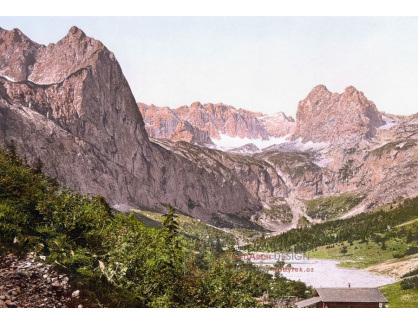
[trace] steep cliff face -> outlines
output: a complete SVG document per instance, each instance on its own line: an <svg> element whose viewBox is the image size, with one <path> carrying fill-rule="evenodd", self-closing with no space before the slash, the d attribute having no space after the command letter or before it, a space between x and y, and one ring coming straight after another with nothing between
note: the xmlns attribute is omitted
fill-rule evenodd
<svg viewBox="0 0 418 324"><path fill-rule="evenodd" d="M293 139L302 138L303 142L311 141L314 142L332 142L332 143L373 138L376 133L376 129L385 124L381 115L374 104L365 97L363 93L351 86L347 87L342 94L332 93L323 85L319 85L312 90L306 98L299 103L296 118L296 127L292 137Z"/></svg>
<svg viewBox="0 0 418 324"><path fill-rule="evenodd" d="M23 35L15 38L16 31L2 31L0 43L12 53L23 49L32 55L32 59L13 67L13 74L7 75L7 69L3 69L3 77L0 81L2 99L1 108L2 142L15 140L21 153L26 154L30 161L39 156L44 160L46 173L57 178L64 184L78 191L105 195L112 203L145 207L164 212L166 204L170 203L184 212L211 222L213 213L223 220L231 217L247 219L262 208L260 204L232 174L204 170L182 157L172 153L149 141L144 123L128 84L114 55L101 43L85 35L80 29L73 27L67 35L56 44L40 46L27 40ZM11 66L14 62L8 53L0 52L1 66ZM198 201L200 205L190 209L190 201ZM34 130L36 135L30 135L29 130Z"/></svg>
<svg viewBox="0 0 418 324"><path fill-rule="evenodd" d="M192 162L209 171L214 170L218 170L226 174L231 174L232 178L241 183L251 195L255 199L263 206L263 210L256 214L253 214L252 220L263 227L275 231L289 227L294 220L290 212L290 209L285 200L288 196L288 187L273 165L262 159L224 152L194 145L184 142L174 142L166 140L153 140L171 151L182 156ZM200 202L192 202L197 205Z"/></svg>
<svg viewBox="0 0 418 324"><path fill-rule="evenodd" d="M36 60L27 78L19 83L6 82L5 86L9 95L13 100L17 100L23 105L36 110L54 121L60 126L79 138L85 138L100 151L106 154L114 162L134 168L133 161L135 156L141 155L140 146L146 146L148 137L143 125L142 119L136 108L135 100L117 62L112 53L105 48L100 42L85 36L83 32L74 26L67 35L56 44L51 44L47 47L40 47L36 53ZM133 139L137 145L128 145Z"/></svg>

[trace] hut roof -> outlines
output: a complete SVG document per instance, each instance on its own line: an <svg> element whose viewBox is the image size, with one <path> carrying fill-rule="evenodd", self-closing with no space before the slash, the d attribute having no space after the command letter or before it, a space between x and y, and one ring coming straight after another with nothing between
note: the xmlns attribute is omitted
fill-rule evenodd
<svg viewBox="0 0 418 324"><path fill-rule="evenodd" d="M323 302L372 302L387 303L387 300L378 288L317 288L316 290L319 296Z"/></svg>
<svg viewBox="0 0 418 324"><path fill-rule="evenodd" d="M304 308L310 306L311 306L318 303L319 302L321 302L321 298L319 297L315 297L295 303L298 308Z"/></svg>

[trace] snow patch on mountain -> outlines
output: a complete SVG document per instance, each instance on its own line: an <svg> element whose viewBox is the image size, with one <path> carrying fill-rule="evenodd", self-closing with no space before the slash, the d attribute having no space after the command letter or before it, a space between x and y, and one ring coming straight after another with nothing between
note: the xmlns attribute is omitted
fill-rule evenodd
<svg viewBox="0 0 418 324"><path fill-rule="evenodd" d="M383 122L384 121L387 123L384 125L379 127L378 129L382 129L386 130L391 128L393 126L398 124L399 123L395 121L384 115L382 115Z"/></svg>
<svg viewBox="0 0 418 324"><path fill-rule="evenodd" d="M0 77L2 77L11 82L17 82L15 80L3 74L3 71L0 71Z"/></svg>
<svg viewBox="0 0 418 324"><path fill-rule="evenodd" d="M322 159L318 161L314 161L315 164L322 168L324 167L331 162L335 161L334 160L333 158L325 158L323 159Z"/></svg>
<svg viewBox="0 0 418 324"><path fill-rule="evenodd" d="M286 142L286 136L277 138L275 137L271 137L270 136L268 140L264 140L260 138L256 139L233 137L224 134L220 134L220 140L212 138L211 139L216 146L216 148L223 151L227 151L232 149L241 147L248 144L254 144L257 148L262 149L266 148L272 145L277 145Z"/></svg>
<svg viewBox="0 0 418 324"><path fill-rule="evenodd" d="M293 141L288 141L288 142L292 147L294 150L299 151L318 151L323 149L327 147L331 143L327 142L315 142L309 141L305 143L303 143L303 141L301 137L299 137L299 138Z"/></svg>

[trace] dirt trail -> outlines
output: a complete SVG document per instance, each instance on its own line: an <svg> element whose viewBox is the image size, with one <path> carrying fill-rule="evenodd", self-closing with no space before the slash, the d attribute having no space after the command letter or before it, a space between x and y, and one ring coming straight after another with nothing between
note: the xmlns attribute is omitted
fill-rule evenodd
<svg viewBox="0 0 418 324"><path fill-rule="evenodd" d="M402 276L411 271L418 268L418 254L414 254L409 259L400 261L395 259L392 259L379 264L367 268L366 270L377 273L394 276L398 278L402 277Z"/></svg>
<svg viewBox="0 0 418 324"><path fill-rule="evenodd" d="M361 205L356 208L353 209L339 217L341 219L345 219L350 218L365 211L366 207L365 205Z"/></svg>

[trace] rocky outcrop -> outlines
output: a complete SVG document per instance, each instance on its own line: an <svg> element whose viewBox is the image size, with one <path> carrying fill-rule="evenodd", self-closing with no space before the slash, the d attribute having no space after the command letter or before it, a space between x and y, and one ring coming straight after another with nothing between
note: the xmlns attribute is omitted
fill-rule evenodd
<svg viewBox="0 0 418 324"><path fill-rule="evenodd" d="M152 105L147 105L142 103L138 103L138 107L144 120L147 132L151 138L166 138L174 134L177 126L180 122L180 120L170 108L166 107L159 107Z"/></svg>
<svg viewBox="0 0 418 324"><path fill-rule="evenodd" d="M35 253L30 253L25 257L19 257L12 254L4 255L0 256L0 308L55 308L82 307L80 299L72 296L72 292L69 278L64 274L59 273L50 265L44 263L37 257Z"/></svg>
<svg viewBox="0 0 418 324"><path fill-rule="evenodd" d="M323 85L319 85L312 90L306 98L299 103L296 118L296 127L292 137L293 139L302 138L303 142L326 142L339 143L347 141L358 141L362 139L369 139L376 135L377 128L385 124L380 113L373 102L368 100L363 93L351 86L347 87L342 94L332 93Z"/></svg>
<svg viewBox="0 0 418 324"><path fill-rule="evenodd" d="M15 29L8 31L0 28L0 76L5 76L12 80L17 82L27 80L28 76L31 72L36 59L36 53L42 46L32 41L22 33L19 29Z"/></svg>
<svg viewBox="0 0 418 324"><path fill-rule="evenodd" d="M295 120L290 116L286 116L283 112L279 112L272 115L259 114L258 119L260 123L266 130L270 137L283 137L293 133L295 126Z"/></svg>
<svg viewBox="0 0 418 324"><path fill-rule="evenodd" d="M102 43L87 36L78 28L72 27L68 35L56 44L51 44L46 47L35 44L27 49L36 60L21 64L21 71L15 69L13 76L3 74L4 78L0 79L0 107L1 143L15 141L21 154L27 156L29 162L39 157L44 161L46 173L65 185L79 192L104 195L111 203L142 207L164 212L166 204L170 203L183 212L210 222L214 213L220 218L231 219L230 224L234 224L233 218L249 218L261 209L261 205L231 173L221 172L215 169L209 171L149 141L143 120L128 84L115 57ZM21 42L14 42L13 32L2 32L1 43L8 48L21 47ZM1 58L3 66L13 65L8 56L2 54ZM190 209L190 201L198 202L198 206ZM9 81L20 75L19 82Z"/></svg>
<svg viewBox="0 0 418 324"><path fill-rule="evenodd" d="M180 120L176 115L173 110L167 107L157 107L153 105L148 106L148 105L141 103L137 103L145 122L145 128L151 138L158 138L167 139L173 141L183 141L202 146L212 146L214 145L208 133L193 126L187 121Z"/></svg>
<svg viewBox="0 0 418 324"><path fill-rule="evenodd" d="M186 142L202 146L207 146L211 147L215 145L214 144L207 132L198 129L192 126L188 121L182 121L178 123L174 132L172 135L166 138L172 141L186 141Z"/></svg>
<svg viewBox="0 0 418 324"><path fill-rule="evenodd" d="M333 180L334 176L332 172L313 163L313 158L308 152L281 152L270 151L258 154L255 156L255 158L264 160L273 166L278 174L285 180L290 192L294 192L299 199L311 199L317 196L326 195L332 193L335 183Z"/></svg>
<svg viewBox="0 0 418 324"><path fill-rule="evenodd" d="M188 121L191 124L201 130L207 131L212 138L216 139L220 139L220 135L224 134L231 137L236 137L252 139L259 138L267 140L269 136L267 132L260 124L257 118L257 113L252 112L242 109L235 109L234 107L220 103L218 104L212 104L210 103L203 105L199 102L195 102L188 106L183 106L176 109L175 110L176 115L182 120Z"/></svg>
<svg viewBox="0 0 418 324"><path fill-rule="evenodd" d="M267 115L242 109L237 109L229 105L221 104L202 104L199 102L195 102L188 106L183 106L173 110L167 107L160 108L152 105L150 106L140 103L138 105L141 112L144 117L147 131L151 138L164 139L175 141L183 140L201 146L214 147L212 139L217 140L221 139L222 134L232 138L269 140L272 137L282 137L288 135L293 131L295 124L293 118L287 116L283 113L277 113L273 115ZM183 123L181 127L177 127L180 122Z"/></svg>

